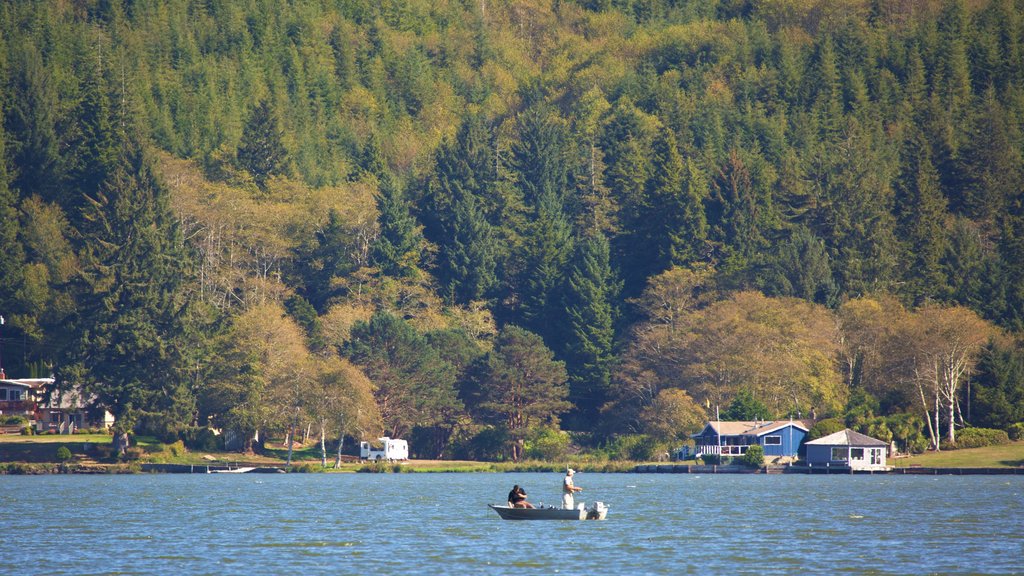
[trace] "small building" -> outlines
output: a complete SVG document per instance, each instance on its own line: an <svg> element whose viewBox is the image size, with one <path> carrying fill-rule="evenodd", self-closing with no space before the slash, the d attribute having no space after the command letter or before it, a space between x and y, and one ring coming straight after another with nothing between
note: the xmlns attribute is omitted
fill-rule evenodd
<svg viewBox="0 0 1024 576"><path fill-rule="evenodd" d="M16 415L25 417L38 432L70 433L83 428L96 428L109 429L114 420L111 413L104 410L95 411L88 408L92 404L79 387L64 391L55 388L55 379L51 378L0 379L0 415Z"/></svg>
<svg viewBox="0 0 1024 576"><path fill-rule="evenodd" d="M29 379L11 379L5 378L0 380L0 415L11 416L22 416L29 420L35 420L38 403L45 391L45 387L53 382L53 378Z"/></svg>
<svg viewBox="0 0 1024 576"><path fill-rule="evenodd" d="M65 433L72 433L81 429L101 429L105 431L110 429L114 422L114 417L109 411L102 409L91 409L93 399L86 398L81 388L77 387L70 390L62 391L55 390L51 391L49 401L38 406L37 411L36 428L38 432Z"/></svg>
<svg viewBox="0 0 1024 576"><path fill-rule="evenodd" d="M846 429L806 443L806 460L809 466L820 466L847 467L853 470L887 470L886 455L888 446L886 442L859 433Z"/></svg>
<svg viewBox="0 0 1024 576"><path fill-rule="evenodd" d="M762 445L765 457L795 457L813 422L802 420L779 420L777 421L709 421L700 433L693 435L695 455L700 456L705 454L731 456L739 456L744 454L751 445Z"/></svg>

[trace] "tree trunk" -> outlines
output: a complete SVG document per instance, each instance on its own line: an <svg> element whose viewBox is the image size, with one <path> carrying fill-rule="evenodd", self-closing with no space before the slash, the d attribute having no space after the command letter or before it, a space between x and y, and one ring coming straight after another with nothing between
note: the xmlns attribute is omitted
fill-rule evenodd
<svg viewBox="0 0 1024 576"><path fill-rule="evenodd" d="M940 405L938 388L936 385L935 396L934 418L935 422L935 437L934 442L936 451L940 451L940 439L941 435L940 422Z"/></svg>
<svg viewBox="0 0 1024 576"><path fill-rule="evenodd" d="M321 420L320 429L320 443L322 459L322 467L326 468L327 463L325 439L325 425Z"/></svg>
<svg viewBox="0 0 1024 576"><path fill-rule="evenodd" d="M336 469L340 468L342 452L344 437L344 433L339 432L339 439L338 443L336 459L334 467Z"/></svg>
<svg viewBox="0 0 1024 576"><path fill-rule="evenodd" d="M931 416L925 396L920 378L918 376L917 384L922 405L925 415L925 421L928 427L929 437L934 448L938 450L938 443L937 439L938 431L933 428Z"/></svg>
<svg viewBox="0 0 1024 576"><path fill-rule="evenodd" d="M288 440L287 466L291 467L292 460L295 428L295 424L289 425Z"/></svg>

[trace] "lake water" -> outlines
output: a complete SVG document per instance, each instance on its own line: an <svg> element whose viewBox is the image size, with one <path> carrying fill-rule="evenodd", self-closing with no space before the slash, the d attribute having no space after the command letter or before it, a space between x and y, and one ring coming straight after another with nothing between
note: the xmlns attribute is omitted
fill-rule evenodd
<svg viewBox="0 0 1024 576"><path fill-rule="evenodd" d="M584 500L600 499L611 506L606 522L514 522L501 520L485 504L503 501L512 484L524 485L533 503L558 501L561 475L553 473L447 474L253 474L0 477L0 518L6 538L0 557L0 574L627 574L820 574L824 573L919 574L1024 574L1024 476L877 476L585 474L575 476Z"/></svg>

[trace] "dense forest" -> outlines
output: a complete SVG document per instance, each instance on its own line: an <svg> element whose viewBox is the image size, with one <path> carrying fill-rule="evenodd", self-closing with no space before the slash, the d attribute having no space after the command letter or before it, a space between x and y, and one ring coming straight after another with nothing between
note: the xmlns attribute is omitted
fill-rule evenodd
<svg viewBox="0 0 1024 576"><path fill-rule="evenodd" d="M62 390L81 386L127 430L193 440L206 426L264 436L311 429L328 442L388 435L409 438L416 456L479 458L554 457L576 449L643 452L679 444L709 418L827 418L912 450L950 447L970 427L1022 431L1024 403L1024 3L1016 0L28 0L0 4L0 315L0 358L9 377L55 375Z"/></svg>

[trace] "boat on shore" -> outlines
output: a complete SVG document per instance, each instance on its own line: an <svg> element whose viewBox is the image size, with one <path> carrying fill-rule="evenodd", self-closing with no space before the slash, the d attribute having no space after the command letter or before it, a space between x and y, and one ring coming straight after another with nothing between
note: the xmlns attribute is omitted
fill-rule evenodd
<svg viewBox="0 0 1024 576"><path fill-rule="evenodd" d="M505 505L500 505L488 504L502 519L509 520L605 520L609 507L602 502L596 502L588 508L581 503L577 508L566 509L551 507L525 508L515 508Z"/></svg>

